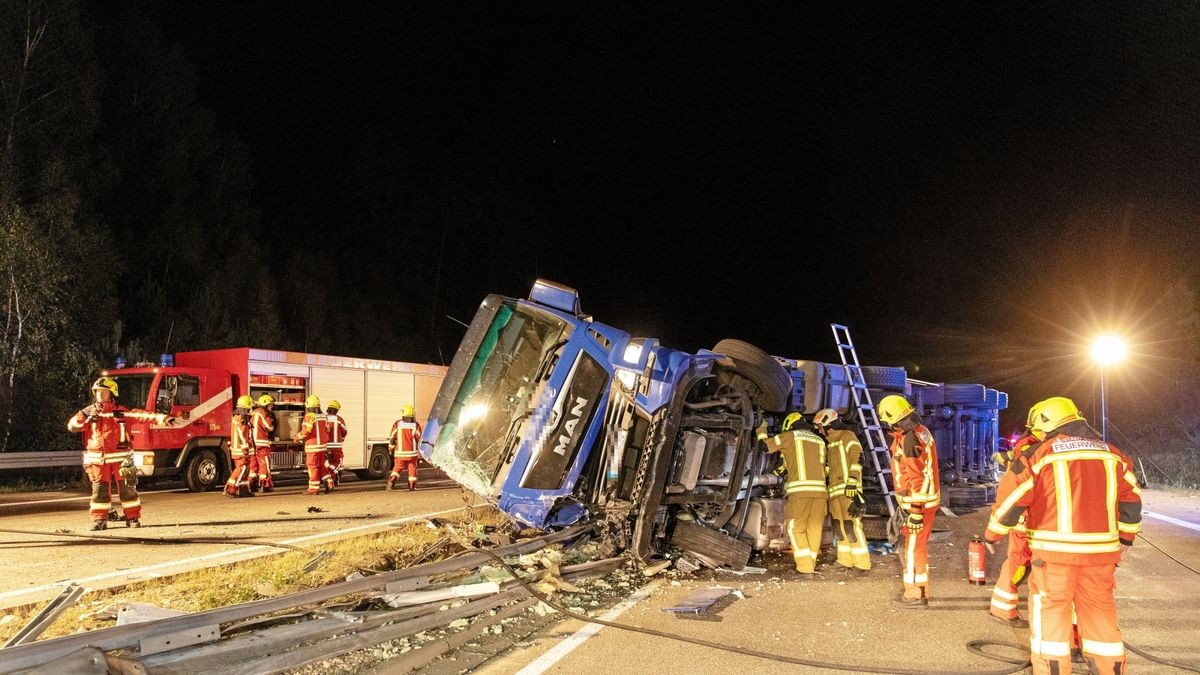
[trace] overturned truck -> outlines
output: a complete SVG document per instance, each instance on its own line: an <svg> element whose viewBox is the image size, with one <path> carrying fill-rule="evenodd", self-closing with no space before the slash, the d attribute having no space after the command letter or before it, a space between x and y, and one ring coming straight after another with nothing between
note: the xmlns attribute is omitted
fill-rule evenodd
<svg viewBox="0 0 1200 675"><path fill-rule="evenodd" d="M484 497L522 526L551 530L589 519L602 529L608 543L644 562L685 550L702 564L742 568L754 550L783 549L789 546L783 524L784 479L774 472L779 460L756 442L754 429L765 420L773 432L785 412L794 408L810 413L825 405L848 412L851 403L843 366L776 357L740 340L721 340L710 350L686 353L596 322L582 312L576 290L538 279L527 300L491 295L482 302L464 337L435 400L420 444L423 457L468 489ZM880 391L910 390L902 369L876 369ZM876 477L871 507L883 516L887 484Z"/></svg>

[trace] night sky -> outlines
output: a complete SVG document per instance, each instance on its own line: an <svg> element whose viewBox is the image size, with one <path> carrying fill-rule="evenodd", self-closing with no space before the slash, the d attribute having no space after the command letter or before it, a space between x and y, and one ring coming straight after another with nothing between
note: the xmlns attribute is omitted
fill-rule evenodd
<svg viewBox="0 0 1200 675"><path fill-rule="evenodd" d="M1090 404L1094 372L1081 354L1096 331L1115 328L1130 336L1137 359L1113 385L1123 397L1175 368L1200 335L1190 318L1200 256L1200 10L1180 3L949 4L945 7L716 3L253 3L154 1L140 7L195 65L201 101L249 146L266 230L282 247L330 244L363 248L362 264L388 270L401 250L412 250L433 295L395 300L424 302L440 353L392 355L400 360L447 360L463 331L445 315L466 321L487 292L524 296L539 275L574 286L595 319L691 351L737 336L781 356L836 361L829 322L849 323L866 363L907 366L915 378L983 382L1013 393L1017 419L1036 398L1066 392ZM366 232L360 161L373 156L374 190L427 190L474 205L439 229L407 227L402 214Z"/></svg>

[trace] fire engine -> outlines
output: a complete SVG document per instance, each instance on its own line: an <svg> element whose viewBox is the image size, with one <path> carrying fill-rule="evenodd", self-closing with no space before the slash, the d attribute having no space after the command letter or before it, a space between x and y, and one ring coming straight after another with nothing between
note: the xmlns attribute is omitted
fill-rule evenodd
<svg viewBox="0 0 1200 675"><path fill-rule="evenodd" d="M349 430L344 449L344 467L363 479L385 478L393 462L385 441L391 425L400 415L401 405L413 405L420 420L425 418L447 369L441 366L351 357L323 355L245 347L164 354L158 365L112 369L102 373L118 381L118 404L127 408L140 408L172 416L172 426L133 421L127 423L136 467L141 475L152 479L181 478L191 491L207 491L224 483L230 469L229 434L235 400L244 393L257 400L264 393L275 399L276 432L272 440L271 466L274 471L304 469L304 449L292 440L300 428L306 396L316 394L324 407L330 400L338 400Z"/></svg>

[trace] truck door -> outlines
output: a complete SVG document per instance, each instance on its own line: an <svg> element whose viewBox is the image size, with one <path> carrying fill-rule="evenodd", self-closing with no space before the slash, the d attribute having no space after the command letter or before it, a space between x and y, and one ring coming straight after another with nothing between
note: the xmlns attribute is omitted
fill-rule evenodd
<svg viewBox="0 0 1200 675"><path fill-rule="evenodd" d="M154 399L154 412L171 416L184 423L175 428L167 427L151 427L155 435L154 449L182 448L190 437L208 435L208 427L207 420L193 418L192 412L200 403L201 376L185 373L162 373L156 383Z"/></svg>

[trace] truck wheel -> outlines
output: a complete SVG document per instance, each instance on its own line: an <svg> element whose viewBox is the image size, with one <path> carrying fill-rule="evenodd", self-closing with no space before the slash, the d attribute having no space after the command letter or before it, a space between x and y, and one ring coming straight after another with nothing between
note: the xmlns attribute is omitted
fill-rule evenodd
<svg viewBox="0 0 1200 675"><path fill-rule="evenodd" d="M985 403L986 393L985 386L978 384L947 384L943 386L944 400L945 404L972 405L979 405Z"/></svg>
<svg viewBox="0 0 1200 675"><path fill-rule="evenodd" d="M382 479L388 475L393 465L392 458L386 446L378 445L372 447L368 463L366 468L354 471L355 475L362 480L377 480Z"/></svg>
<svg viewBox="0 0 1200 675"><path fill-rule="evenodd" d="M214 452L207 450L202 450L193 454L189 460L185 470L185 482L188 489L193 492L202 492L214 489L219 481L221 468Z"/></svg>
<svg viewBox="0 0 1200 675"><path fill-rule="evenodd" d="M768 412L782 412L788 407L792 392L792 381L788 372L771 356L759 348L740 340L726 339L717 343L710 351L732 358L736 363L735 371L744 376L759 389L757 400L758 405Z"/></svg>
<svg viewBox="0 0 1200 675"><path fill-rule="evenodd" d="M883 389L891 393L905 393L907 378L905 369L901 367L867 366L862 366L861 369L864 381L871 388Z"/></svg>

